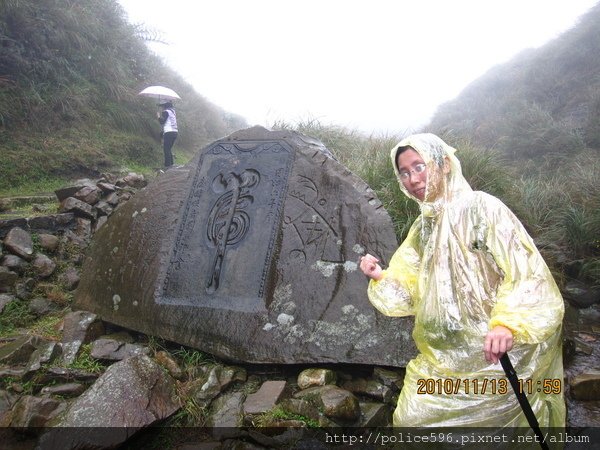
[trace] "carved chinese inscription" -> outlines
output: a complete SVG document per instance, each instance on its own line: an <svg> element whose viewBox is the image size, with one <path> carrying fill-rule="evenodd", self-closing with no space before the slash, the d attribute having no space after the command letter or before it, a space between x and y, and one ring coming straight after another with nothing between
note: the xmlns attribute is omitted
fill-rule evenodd
<svg viewBox="0 0 600 450"><path fill-rule="evenodd" d="M295 242L294 248L289 251L289 255L293 259L303 262L320 260L335 263L344 262L340 247L341 243L338 230L337 219L334 214L340 209L337 205L332 208L327 208L327 199L321 195L317 186L310 178L299 174L292 180L289 195L293 208L289 209L284 218L284 226L293 228L293 233L289 236L290 243Z"/></svg>
<svg viewBox="0 0 600 450"><path fill-rule="evenodd" d="M259 183L260 175L256 170L248 169L239 174L231 172L225 175L220 173L213 181L212 186L214 192L219 193L224 192L216 201L209 215L207 234L208 240L215 248L215 253L208 281L206 285L206 291L211 294L218 289L220 276L224 263L227 246L233 246L244 239L249 229L251 220L245 209L253 202L254 198L249 191Z"/></svg>
<svg viewBox="0 0 600 450"><path fill-rule="evenodd" d="M284 142L268 142L243 141L234 143L220 142L208 148L202 155L178 223L176 236L167 267L163 274L161 291L157 297L158 303L185 304L247 311L265 308L264 294L276 237L281 225L282 212L288 178L293 160L293 150Z"/></svg>

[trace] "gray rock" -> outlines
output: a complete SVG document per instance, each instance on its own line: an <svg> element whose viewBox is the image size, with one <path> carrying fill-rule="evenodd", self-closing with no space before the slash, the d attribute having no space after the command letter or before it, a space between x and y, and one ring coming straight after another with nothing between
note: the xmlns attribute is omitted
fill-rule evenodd
<svg viewBox="0 0 600 450"><path fill-rule="evenodd" d="M105 200L108 204L114 208L115 207L118 205L119 205L119 198L117 193L115 191L107 196Z"/></svg>
<svg viewBox="0 0 600 450"><path fill-rule="evenodd" d="M73 197L70 197L61 202L59 211L62 213L68 212L72 212L77 216L91 219L95 219L95 215L93 211L92 206L87 204Z"/></svg>
<svg viewBox="0 0 600 450"><path fill-rule="evenodd" d="M27 395L19 399L13 408L12 419L10 425L12 427L30 430L34 432L39 432L41 427L43 427L52 419L62 412L66 407L65 403L54 399L43 397L36 397Z"/></svg>
<svg viewBox="0 0 600 450"><path fill-rule="evenodd" d="M360 415L360 409L358 399L350 392L333 385L322 386L309 388L295 393L294 397L306 400L318 407L328 417L338 420L347 421L345 422L356 420Z"/></svg>
<svg viewBox="0 0 600 450"><path fill-rule="evenodd" d="M97 210L97 214L99 217L104 216L109 216L113 211L113 207L107 202L102 200L98 202L95 206L96 210Z"/></svg>
<svg viewBox="0 0 600 450"><path fill-rule="evenodd" d="M55 194L59 202L62 202L68 198L71 197L83 187L82 185L79 185L75 186L70 186L55 190Z"/></svg>
<svg viewBox="0 0 600 450"><path fill-rule="evenodd" d="M17 297L22 300L25 300L29 298L32 292L35 287L36 283L35 279L31 278L27 278L21 281L20 281L15 284L15 293Z"/></svg>
<svg viewBox="0 0 600 450"><path fill-rule="evenodd" d="M29 310L36 316L40 317L57 310L57 305L45 298L39 297L32 299L29 303Z"/></svg>
<svg viewBox="0 0 600 450"><path fill-rule="evenodd" d="M51 363L61 355L61 347L55 342L44 342L46 343L39 344L35 350L31 355L23 374L23 378L26 380L30 378L34 374L41 369L42 365L45 364Z"/></svg>
<svg viewBox="0 0 600 450"><path fill-rule="evenodd" d="M10 270L4 266L0 266L0 293L6 293L11 292L13 288L17 282L18 278L18 274Z"/></svg>
<svg viewBox="0 0 600 450"><path fill-rule="evenodd" d="M82 394L86 389L86 385L79 383L65 383L67 384L62 384L50 386L47 386L41 389L41 394L50 396L57 395L63 397L76 397Z"/></svg>
<svg viewBox="0 0 600 450"><path fill-rule="evenodd" d="M390 427L391 425L392 412L389 406L380 403L372 402L359 402L361 414L360 418L356 426L361 427Z"/></svg>
<svg viewBox="0 0 600 450"><path fill-rule="evenodd" d="M11 219L7 220L0 219L0 239L4 239L12 228L18 227L26 231L30 230L29 229L28 220L24 218L19 218L15 219Z"/></svg>
<svg viewBox="0 0 600 450"><path fill-rule="evenodd" d="M66 383L76 381L84 383L88 383L96 380L100 376L96 373L92 373L80 370L61 367L48 367L40 374L38 374L40 384L45 385L53 383Z"/></svg>
<svg viewBox="0 0 600 450"><path fill-rule="evenodd" d="M24 259L29 261L33 259L34 252L33 247L33 242L30 233L18 227L14 227L7 234L3 242L4 247L10 252Z"/></svg>
<svg viewBox="0 0 600 450"><path fill-rule="evenodd" d="M90 205L95 205L99 200L101 196L101 191L98 187L89 185L83 187L76 192L72 196L77 199Z"/></svg>
<svg viewBox="0 0 600 450"><path fill-rule="evenodd" d="M5 267L9 270L18 274L23 274L23 273L27 267L28 263L22 258L16 255L8 254L3 256L0 264Z"/></svg>
<svg viewBox="0 0 600 450"><path fill-rule="evenodd" d="M0 312L1 314L6 305L15 300L15 296L8 294L0 294Z"/></svg>
<svg viewBox="0 0 600 450"><path fill-rule="evenodd" d="M191 382L188 387L189 396L193 398L200 404L207 405L213 399L226 389L233 381L238 380L239 369L229 366L215 365L209 369L207 373L202 377Z"/></svg>
<svg viewBox="0 0 600 450"><path fill-rule="evenodd" d="M91 220L83 218L77 218L76 223L75 234L81 237L86 241L90 239L92 232L92 224Z"/></svg>
<svg viewBox="0 0 600 450"><path fill-rule="evenodd" d="M123 443L137 431L142 428L147 427L173 414L180 406L176 398L176 389L174 380L157 364L147 356L136 356L111 365L99 379L79 397L73 401L65 412L57 421L51 424L56 427L41 438L39 444L43 448L113 448ZM99 432L103 427L112 427L111 432Z"/></svg>
<svg viewBox="0 0 600 450"><path fill-rule="evenodd" d="M288 364L334 362L403 366L417 353L410 335L413 319L384 317L371 306L366 297L368 281L358 267L358 257L366 252L377 255L385 266L397 247L392 222L372 190L362 181L330 157L320 141L289 131L271 132L257 126L231 135L206 147L185 167L172 169L157 178L111 215L111 219L95 234L84 265L76 297L76 306L99 313L106 321L150 335L155 335L234 361ZM235 197L237 201L230 217L228 203Z"/></svg>
<svg viewBox="0 0 600 450"><path fill-rule="evenodd" d="M98 231L107 221L107 216L100 216L97 220L94 226L94 233Z"/></svg>
<svg viewBox="0 0 600 450"><path fill-rule="evenodd" d="M57 250L59 243L59 239L56 235L43 233L38 235L40 247L49 252L53 252Z"/></svg>
<svg viewBox="0 0 600 450"><path fill-rule="evenodd" d="M62 284L66 290L71 291L75 289L79 285L80 278L78 270L74 267L70 266L62 273L59 279Z"/></svg>
<svg viewBox="0 0 600 450"><path fill-rule="evenodd" d="M46 341L38 336L23 335L12 341L0 347L0 362L7 364L26 364L35 350L48 341Z"/></svg>
<svg viewBox="0 0 600 450"><path fill-rule="evenodd" d="M61 213L52 215L33 217L28 219L28 223L31 230L39 233L52 234L66 231L75 228L75 214L71 213Z"/></svg>
<svg viewBox="0 0 600 450"><path fill-rule="evenodd" d="M37 274L40 278L47 278L53 274L56 268L56 263L46 255L38 253L35 258L32 262L32 266Z"/></svg>
<svg viewBox="0 0 600 450"><path fill-rule="evenodd" d="M332 370L328 369L312 368L303 370L298 376L297 382L299 389L305 389L314 386L322 386L328 384L335 384L337 378L336 373Z"/></svg>
<svg viewBox="0 0 600 450"><path fill-rule="evenodd" d="M570 390L572 397L578 400L588 401L593 400L600 400L600 370L590 370L576 376L570 380Z"/></svg>
<svg viewBox="0 0 600 450"><path fill-rule="evenodd" d="M149 354L149 349L139 344L133 344L120 341L113 339L101 338L94 341L92 344L90 355L95 359L107 361L120 361L134 356L145 355Z"/></svg>
<svg viewBox="0 0 600 450"><path fill-rule="evenodd" d="M148 184L143 175L135 173L130 173L117 182L117 186L121 185L122 186L130 186L137 189L145 187Z"/></svg>
<svg viewBox="0 0 600 450"><path fill-rule="evenodd" d="M66 365L70 364L74 361L81 346L90 342L96 339L104 333L104 327L97 315L86 311L76 311L66 315L64 319L63 336L61 341L63 356L63 361Z"/></svg>
<svg viewBox="0 0 600 450"><path fill-rule="evenodd" d="M385 403L392 403L393 393L391 389L380 382L372 379L357 378L343 383L341 387L355 394L367 396Z"/></svg>
<svg viewBox="0 0 600 450"><path fill-rule="evenodd" d="M243 410L245 414L260 414L268 411L272 409L281 397L287 384L285 381L275 380L264 381L258 391L252 394L248 395L243 405Z"/></svg>
<svg viewBox="0 0 600 450"><path fill-rule="evenodd" d="M347 421L352 421L357 419L360 415L360 407L357 398L350 392L333 385L328 385L323 387L320 393L320 399L323 406L323 413L328 417L335 419L339 419Z"/></svg>
<svg viewBox="0 0 600 450"><path fill-rule="evenodd" d="M592 305L600 302L600 286L590 286L576 280L572 281L569 281L563 289L563 296L570 304L578 308L586 308Z"/></svg>
<svg viewBox="0 0 600 450"><path fill-rule="evenodd" d="M0 366L0 378L9 377L17 379L21 379L23 375L24 370L20 367L16 367L12 366L14 367L9 367L1 368Z"/></svg>
<svg viewBox="0 0 600 450"><path fill-rule="evenodd" d="M117 188L114 184L107 182L99 182L98 181L97 186L104 193L109 193L114 192Z"/></svg>
<svg viewBox="0 0 600 450"><path fill-rule="evenodd" d="M5 390L0 390L0 427L8 427L12 419L12 410L19 397Z"/></svg>
<svg viewBox="0 0 600 450"><path fill-rule="evenodd" d="M242 415L243 393L239 392L232 392L222 395L215 401L211 407L211 414L207 421L207 427L214 427L213 436L220 438L232 437L240 432L236 428L242 426Z"/></svg>

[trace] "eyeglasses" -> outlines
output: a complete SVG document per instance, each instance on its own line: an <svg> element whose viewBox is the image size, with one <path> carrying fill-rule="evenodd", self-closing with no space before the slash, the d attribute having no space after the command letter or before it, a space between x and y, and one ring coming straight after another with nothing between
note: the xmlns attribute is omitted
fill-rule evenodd
<svg viewBox="0 0 600 450"><path fill-rule="evenodd" d="M399 172L399 175L402 181L403 179L404 181L409 179L411 174L413 173L415 174L419 174L423 173L426 169L426 164L422 163L415 165L413 169L411 170L403 170Z"/></svg>

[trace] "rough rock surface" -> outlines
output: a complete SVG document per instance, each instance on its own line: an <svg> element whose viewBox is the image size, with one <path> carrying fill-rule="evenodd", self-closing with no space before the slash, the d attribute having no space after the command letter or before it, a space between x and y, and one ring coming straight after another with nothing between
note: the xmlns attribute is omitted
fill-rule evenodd
<svg viewBox="0 0 600 450"><path fill-rule="evenodd" d="M147 356L137 356L114 364L98 379L94 385L72 403L65 412L53 425L57 427L68 427L68 431L53 430L41 439L41 444L54 448L86 448L93 444L99 446L94 448L112 448L123 442L139 429L148 426L173 414L180 406L176 399L175 381L160 366ZM102 431L102 427L113 427L113 432L107 433Z"/></svg>
<svg viewBox="0 0 600 450"><path fill-rule="evenodd" d="M27 260L32 260L34 252L33 247L33 242L30 234L26 231L19 227L13 227L8 233L3 242L4 246L12 253Z"/></svg>
<svg viewBox="0 0 600 450"><path fill-rule="evenodd" d="M230 360L257 363L294 363L337 362L404 366L416 352L410 334L412 318L384 318L367 302L367 280L358 267L358 257L366 252L377 255L385 266L397 246L392 223L372 189L331 157L321 142L291 131L269 131L259 126L236 133L208 146L186 166L168 171L113 213L109 222L97 231L84 266L76 296L77 307L98 313L103 319L134 330L163 337Z"/></svg>

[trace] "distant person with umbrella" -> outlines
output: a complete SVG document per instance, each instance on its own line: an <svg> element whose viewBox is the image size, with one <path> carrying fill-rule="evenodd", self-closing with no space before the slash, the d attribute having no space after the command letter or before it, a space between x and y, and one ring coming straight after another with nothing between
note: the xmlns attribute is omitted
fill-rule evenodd
<svg viewBox="0 0 600 450"><path fill-rule="evenodd" d="M165 168L170 168L173 164L173 159L172 148L178 135L178 130L175 110L172 101L168 100L159 104L163 111L156 114L159 122L163 128L161 134L163 141L164 163Z"/></svg>
<svg viewBox="0 0 600 450"><path fill-rule="evenodd" d="M157 113L157 117L159 122L162 126L161 136L163 140L164 162L165 168L170 168L173 164L173 159L172 148L177 137L178 133L176 114L172 101L181 98L176 92L169 88L162 86L154 85L156 86L150 86L142 90L138 95L144 96L158 99L158 104L163 110Z"/></svg>

